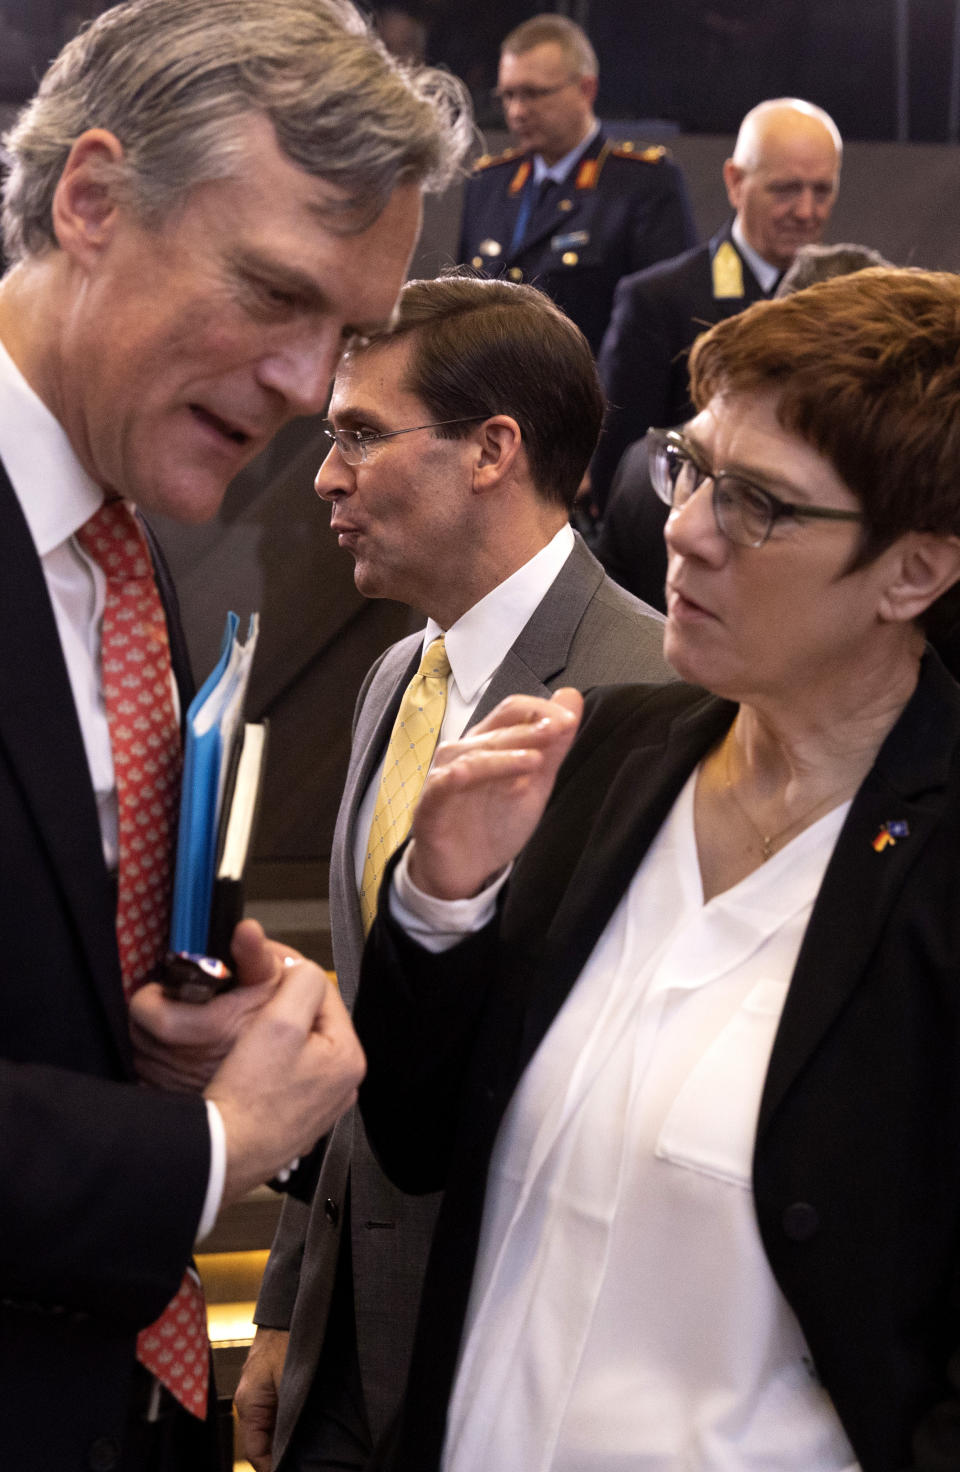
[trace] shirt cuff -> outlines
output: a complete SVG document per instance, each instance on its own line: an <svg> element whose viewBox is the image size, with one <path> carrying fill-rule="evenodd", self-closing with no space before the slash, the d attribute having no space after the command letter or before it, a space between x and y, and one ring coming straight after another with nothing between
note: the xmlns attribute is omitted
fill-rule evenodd
<svg viewBox="0 0 960 1472"><path fill-rule="evenodd" d="M497 896L512 871L512 863L504 868L480 893L467 899L443 900L426 894L415 885L409 875L408 865L409 847L402 856L393 874L389 895L390 914L408 936L429 951L438 954L453 947L466 936L482 929L495 913Z"/></svg>
<svg viewBox="0 0 960 1472"><path fill-rule="evenodd" d="M226 1133L221 1114L215 1102L205 1099L210 1137L210 1168L207 1190L195 1242L200 1244L213 1228L220 1208L225 1182L227 1155Z"/></svg>

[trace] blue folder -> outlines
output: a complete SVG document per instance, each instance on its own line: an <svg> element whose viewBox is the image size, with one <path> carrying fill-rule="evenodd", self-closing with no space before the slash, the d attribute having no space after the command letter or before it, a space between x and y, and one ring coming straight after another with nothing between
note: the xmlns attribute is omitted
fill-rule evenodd
<svg viewBox="0 0 960 1472"><path fill-rule="evenodd" d="M217 664L193 700L187 712L182 787L173 896L170 951L205 954L210 915L223 796L234 744L243 731L243 704L258 632L258 615L252 614L245 644L238 640L239 619L234 612L228 613L221 651Z"/></svg>

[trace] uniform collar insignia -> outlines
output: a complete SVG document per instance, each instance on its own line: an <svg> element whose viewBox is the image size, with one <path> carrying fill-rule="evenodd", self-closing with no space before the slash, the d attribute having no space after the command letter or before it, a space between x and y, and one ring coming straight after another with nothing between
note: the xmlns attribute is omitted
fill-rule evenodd
<svg viewBox="0 0 960 1472"><path fill-rule="evenodd" d="M745 294L742 261L736 249L730 241L723 241L715 252L712 263L712 285L714 299L726 299L743 298Z"/></svg>
<svg viewBox="0 0 960 1472"><path fill-rule="evenodd" d="M531 171L531 164L529 160L524 160L520 164L511 181L509 187L508 192L511 196L515 196L523 190Z"/></svg>

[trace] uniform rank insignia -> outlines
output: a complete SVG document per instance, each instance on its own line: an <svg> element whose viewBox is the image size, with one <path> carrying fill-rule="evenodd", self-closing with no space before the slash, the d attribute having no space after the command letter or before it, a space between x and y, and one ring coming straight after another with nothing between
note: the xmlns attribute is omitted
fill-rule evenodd
<svg viewBox="0 0 960 1472"><path fill-rule="evenodd" d="M524 160L519 166L512 179L509 186L508 192L511 196L515 196L523 190L531 171L531 165L529 160Z"/></svg>
<svg viewBox="0 0 960 1472"><path fill-rule="evenodd" d="M713 295L715 299L725 299L742 298L744 294L743 266L740 257L733 245L728 241L724 241L717 250L713 258L712 267L712 279Z"/></svg>

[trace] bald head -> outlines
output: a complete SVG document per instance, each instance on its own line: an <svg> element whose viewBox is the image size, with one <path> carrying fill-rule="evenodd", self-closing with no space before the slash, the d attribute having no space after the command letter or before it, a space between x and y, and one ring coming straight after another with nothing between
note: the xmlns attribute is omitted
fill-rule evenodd
<svg viewBox="0 0 960 1472"><path fill-rule="evenodd" d="M819 241L829 218L837 193L843 142L833 121L822 109L799 99L776 99L763 102L749 112L741 124L733 156L723 165L727 194L748 244L773 266L786 270L800 246Z"/></svg>
<svg viewBox="0 0 960 1472"><path fill-rule="evenodd" d="M746 114L740 125L732 160L744 170L756 170L771 147L781 147L795 139L829 140L836 158L838 168L842 152L842 140L833 119L822 108L798 98L782 98L763 101Z"/></svg>

